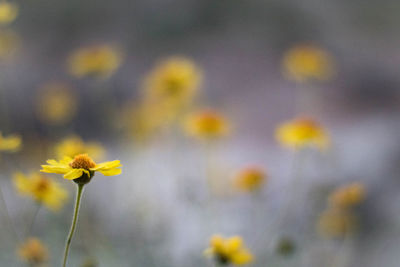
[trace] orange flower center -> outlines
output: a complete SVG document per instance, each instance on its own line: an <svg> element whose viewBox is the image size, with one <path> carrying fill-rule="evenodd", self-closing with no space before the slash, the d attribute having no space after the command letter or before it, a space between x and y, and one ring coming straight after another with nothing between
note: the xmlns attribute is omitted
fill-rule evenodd
<svg viewBox="0 0 400 267"><path fill-rule="evenodd" d="M70 163L68 164L73 168L78 169L82 169L89 170L90 168L94 168L96 165L96 163L86 154L82 154L75 156L74 160Z"/></svg>
<svg viewBox="0 0 400 267"><path fill-rule="evenodd" d="M37 192L42 192L46 191L49 187L50 186L50 182L47 179L43 177L37 184L36 187Z"/></svg>

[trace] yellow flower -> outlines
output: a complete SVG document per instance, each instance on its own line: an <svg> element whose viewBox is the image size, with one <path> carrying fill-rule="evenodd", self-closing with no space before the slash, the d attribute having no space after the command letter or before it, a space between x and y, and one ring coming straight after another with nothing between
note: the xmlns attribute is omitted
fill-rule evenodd
<svg viewBox="0 0 400 267"><path fill-rule="evenodd" d="M37 96L36 107L36 112L40 120L46 123L51 124L61 124L66 123L71 120L76 113L77 109L77 103L78 103L76 95L72 91L70 87L67 84L59 82L49 82L44 85L39 91Z"/></svg>
<svg viewBox="0 0 400 267"><path fill-rule="evenodd" d="M31 173L28 177L22 173L19 172L14 174L13 181L16 188L19 194L29 196L39 203L43 204L53 211L59 210L65 202L68 196L67 191L62 188L59 184L53 181L49 178L39 173Z"/></svg>
<svg viewBox="0 0 400 267"><path fill-rule="evenodd" d="M190 136L196 137L200 139L213 139L227 136L230 130L230 125L226 118L217 112L212 110L202 110L197 112L190 115L186 120L184 126L186 133Z"/></svg>
<svg viewBox="0 0 400 267"><path fill-rule="evenodd" d="M219 235L213 235L210 241L210 247L205 250L205 255L213 257L218 264L225 265L233 264L236 265L240 265L247 264L253 261L253 256L251 252L244 246L242 238L238 236L234 236L229 238L225 238Z"/></svg>
<svg viewBox="0 0 400 267"><path fill-rule="evenodd" d="M16 18L18 14L18 6L14 3L10 3L5 1L1 1L0 4L0 24L8 24L14 21Z"/></svg>
<svg viewBox="0 0 400 267"><path fill-rule="evenodd" d="M144 84L144 88L146 95L146 99L150 99L153 101L172 101L178 105L184 105L191 101L197 92L202 79L202 74L200 69L196 66L194 62L189 59L182 57L170 57L160 62L156 66L145 79Z"/></svg>
<svg viewBox="0 0 400 267"><path fill-rule="evenodd" d="M120 174L122 165L119 160L116 160L97 164L86 154L81 154L77 155L73 158L66 156L62 160L58 161L52 159L47 161L48 165L42 165L41 172L50 173L64 174L64 178L69 180L73 180L79 184L84 184L89 183L95 172L97 171L101 173L106 176L111 176Z"/></svg>
<svg viewBox="0 0 400 267"><path fill-rule="evenodd" d="M251 166L243 169L236 175L234 182L236 187L240 190L246 192L250 192L255 191L261 187L265 180L267 176L265 172L259 167L255 166Z"/></svg>
<svg viewBox="0 0 400 267"><path fill-rule="evenodd" d="M5 151L14 152L19 150L22 145L22 141L20 137L16 135L12 135L7 137L3 136L0 131L0 151Z"/></svg>
<svg viewBox="0 0 400 267"><path fill-rule="evenodd" d="M309 146L314 146L322 150L328 147L330 140L328 135L324 128L315 121L311 119L307 118L296 118L279 126L276 131L276 137L279 142L283 145L289 147L297 149Z"/></svg>
<svg viewBox="0 0 400 267"><path fill-rule="evenodd" d="M99 44L81 48L73 52L68 59L68 64L69 72L74 76L80 78L86 76L93 76L101 78L107 78L111 76L118 68L121 65L122 57L121 53L114 47L110 45L103 44Z"/></svg>
<svg viewBox="0 0 400 267"><path fill-rule="evenodd" d="M366 193L366 190L363 184L359 183L354 183L340 187L333 192L329 197L329 202L333 207L342 208L350 208L359 204L364 201Z"/></svg>
<svg viewBox="0 0 400 267"><path fill-rule="evenodd" d="M17 49L18 48L20 39L17 33L11 30L7 29L5 30L0 30L0 58L4 59L9 57L12 56Z"/></svg>
<svg viewBox="0 0 400 267"><path fill-rule="evenodd" d="M326 238L342 238L349 234L353 233L357 225L357 218L354 214L347 210L338 209L334 208L330 208L322 213L319 218L317 225L317 228L320 235Z"/></svg>
<svg viewBox="0 0 400 267"><path fill-rule="evenodd" d="M73 158L75 156L79 154L89 154L95 159L100 159L104 156L105 152L104 148L98 143L94 142L84 142L80 137L76 136L71 136L66 138L56 145L55 150L58 158L62 158L66 156Z"/></svg>
<svg viewBox="0 0 400 267"><path fill-rule="evenodd" d="M289 79L299 82L305 82L311 80L318 80L322 81L329 80L334 74L335 69L333 61L330 54L322 49L318 47L311 45L299 45L292 48L286 52L283 58L283 63L282 61L284 75Z"/></svg>
<svg viewBox="0 0 400 267"><path fill-rule="evenodd" d="M33 266L39 266L47 261L49 257L48 249L44 246L40 240L36 238L29 238L22 244L20 246L17 251L18 256L24 261L28 263Z"/></svg>

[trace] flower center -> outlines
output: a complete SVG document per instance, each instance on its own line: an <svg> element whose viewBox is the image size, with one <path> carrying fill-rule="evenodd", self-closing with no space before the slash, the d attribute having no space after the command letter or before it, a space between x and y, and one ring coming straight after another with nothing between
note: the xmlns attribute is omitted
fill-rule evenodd
<svg viewBox="0 0 400 267"><path fill-rule="evenodd" d="M70 167L77 169L81 169L90 170L88 169L93 168L97 165L96 164L87 154L82 154L75 156L74 160L70 163L69 162Z"/></svg>
<svg viewBox="0 0 400 267"><path fill-rule="evenodd" d="M47 179L43 177L36 185L36 191L39 192L44 192L49 188L50 184L50 183Z"/></svg>

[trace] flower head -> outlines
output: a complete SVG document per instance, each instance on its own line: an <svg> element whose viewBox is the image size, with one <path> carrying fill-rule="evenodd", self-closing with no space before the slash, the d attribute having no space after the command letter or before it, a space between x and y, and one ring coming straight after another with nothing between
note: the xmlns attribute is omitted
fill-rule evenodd
<svg viewBox="0 0 400 267"><path fill-rule="evenodd" d="M62 188L59 184L53 181L48 177L40 173L31 173L28 177L22 173L19 172L14 174L13 179L14 184L19 194L29 196L39 203L43 204L53 211L59 210L65 202L68 196L67 191Z"/></svg>
<svg viewBox="0 0 400 267"><path fill-rule="evenodd" d="M264 170L263 170L259 167L255 166L251 166L243 169L237 174L234 181L235 185L239 190L247 192L251 192L255 191L261 187L265 180L267 176Z"/></svg>
<svg viewBox="0 0 400 267"><path fill-rule="evenodd" d="M327 133L324 128L315 121L309 118L296 118L279 126L276 131L276 137L279 142L283 145L289 147L297 149L309 146L313 146L323 150L328 147L329 143L329 137Z"/></svg>
<svg viewBox="0 0 400 267"><path fill-rule="evenodd" d="M84 184L89 183L95 172L97 171L101 173L106 176L111 176L120 174L122 165L119 160L110 161L97 164L86 154L79 154L73 158L66 156L61 160L57 161L52 159L47 161L48 165L42 165L41 172L50 173L64 174L64 178L69 180L73 180L79 184Z"/></svg>
<svg viewBox="0 0 400 267"><path fill-rule="evenodd" d="M7 137L3 136L0 131L0 151L6 151L13 152L17 151L21 148L22 142L21 138L20 137L16 135L12 135Z"/></svg>
<svg viewBox="0 0 400 267"><path fill-rule="evenodd" d="M186 120L184 125L186 133L190 136L192 136L200 139L204 139L208 140L222 137L227 136L230 130L230 125L226 118L217 112L212 110L202 110L188 116Z"/></svg>
<svg viewBox="0 0 400 267"><path fill-rule="evenodd" d="M344 208L344 209L353 207L359 204L363 201L364 201L366 193L366 190L363 184L359 183L351 183L351 184L340 187L330 194L329 198L329 202L331 206L339 208Z"/></svg>
<svg viewBox="0 0 400 267"><path fill-rule="evenodd" d="M329 208L320 215L317 225L317 229L320 235L326 238L342 238L349 234L353 233L356 228L357 224L357 217L350 211L341 209L333 208Z"/></svg>
<svg viewBox="0 0 400 267"><path fill-rule="evenodd" d="M40 120L46 123L55 125L56 124L62 124L67 122L71 120L76 113L78 101L76 96L68 85L64 83L60 82L49 82L44 85L39 91L37 96L36 107L36 112Z"/></svg>
<svg viewBox="0 0 400 267"><path fill-rule="evenodd" d="M94 45L81 48L73 52L69 58L68 61L69 72L74 76L80 78L86 76L93 76L101 78L107 78L113 74L118 68L121 64L122 58L121 53L114 47L110 45L102 44Z"/></svg>
<svg viewBox="0 0 400 267"><path fill-rule="evenodd" d="M6 1L1 1L0 4L0 24L8 24L14 21L16 18L18 14L18 7L15 3L11 3Z"/></svg>
<svg viewBox="0 0 400 267"><path fill-rule="evenodd" d="M219 235L213 235L210 241L210 248L206 249L205 254L214 258L215 261L222 265L230 265L228 264L240 265L247 264L253 261L253 256L251 252L244 246L242 238L238 236L234 236L229 238L225 238Z"/></svg>
<svg viewBox="0 0 400 267"><path fill-rule="evenodd" d="M64 139L56 145L55 150L56 154L58 158L62 158L66 156L73 158L75 156L79 154L89 154L95 159L100 159L105 153L104 149L99 143L93 142L84 142L80 137L76 136L71 136Z"/></svg>
<svg viewBox="0 0 400 267"><path fill-rule="evenodd" d="M334 64L330 54L322 49L316 46L310 45L299 45L292 48L285 54L282 62L284 75L289 79L299 82L305 82L311 80L318 80L322 81L329 80L333 76L334 72Z"/></svg>
<svg viewBox="0 0 400 267"><path fill-rule="evenodd" d="M21 259L26 262L33 266L39 266L47 261L49 257L48 249L44 246L40 240L36 238L29 238L18 248L17 253L20 258Z"/></svg>

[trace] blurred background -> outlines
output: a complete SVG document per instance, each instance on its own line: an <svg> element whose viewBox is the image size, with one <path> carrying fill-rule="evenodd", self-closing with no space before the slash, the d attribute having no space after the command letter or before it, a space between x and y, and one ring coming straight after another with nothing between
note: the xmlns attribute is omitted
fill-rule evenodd
<svg viewBox="0 0 400 267"><path fill-rule="evenodd" d="M6 2L17 6L18 11L14 20L0 24L0 129L3 135L19 134L24 145L17 153L1 153L1 185L4 201L0 208L0 266L24 266L15 251L17 246L11 227L22 238L27 222L35 218L30 234L40 239L49 251L48 266L59 266L73 210L75 186L60 175L48 175L68 191L69 196L58 213L41 206L36 217L37 204L28 196L21 196L15 188L12 178L15 172L37 172L47 159L60 158L56 145L71 136L100 145L104 153L98 162L119 159L123 163L122 174L115 177L97 176L86 186L77 230L70 253L69 266L131 266L184 267L213 266L213 260L203 255L212 234L240 235L254 256L253 266L353 267L398 266L400 237L399 202L400 123L399 26L400 1L391 0L374 1L262 0L207 0L67 1L30 0ZM362 183L366 190L365 198L352 212L357 213L357 228L350 236L345 229L333 237L321 236L316 226L326 207L329 194L339 187L354 182ZM308 148L294 151L282 146L275 137L276 127L300 115L314 118L329 134L332 143L326 152ZM289 50L304 44L321 48L328 56L334 74L326 79L296 80L287 77L283 61ZM190 93L177 100L165 100L157 91L166 62L174 59L183 64ZM230 128L220 136L198 137L182 125L196 110L208 110L212 115L221 114ZM265 179L255 192L235 190L232 182L240 170L253 164L265 171ZM8 13L0 8L0 23Z"/></svg>

